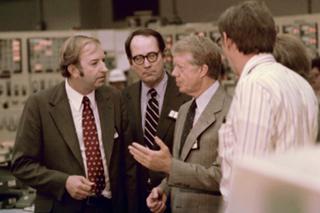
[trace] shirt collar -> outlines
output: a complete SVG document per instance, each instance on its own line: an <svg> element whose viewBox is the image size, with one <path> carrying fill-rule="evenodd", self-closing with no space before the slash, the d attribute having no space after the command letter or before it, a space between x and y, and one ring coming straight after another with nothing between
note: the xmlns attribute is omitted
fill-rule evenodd
<svg viewBox="0 0 320 213"><path fill-rule="evenodd" d="M200 96L196 98L197 109L198 109L200 113L203 111L211 99L212 96L214 95L218 88L220 84L219 81L215 81L208 89L203 92Z"/></svg>
<svg viewBox="0 0 320 213"><path fill-rule="evenodd" d="M80 111L81 110L82 102L84 95L81 94L75 90L71 87L68 81L68 79L66 79L65 82L65 87L68 99L69 99L69 102L73 107L75 109L78 111ZM95 90L90 93L86 95L89 98L90 102L91 108L94 109L96 108L95 95Z"/></svg>
<svg viewBox="0 0 320 213"><path fill-rule="evenodd" d="M159 96L159 94L163 94L166 88L167 83L168 79L167 73L165 71L163 79L154 87L153 87L157 92L157 96ZM142 96L143 94L145 98L148 94L148 92L151 88L147 86L143 81L142 84Z"/></svg>
<svg viewBox="0 0 320 213"><path fill-rule="evenodd" d="M276 62L273 55L269 53L261 53L256 55L255 55L251 58L248 61L245 65L242 72L240 76L239 82L240 82L242 78L243 78L252 72L255 67L263 63Z"/></svg>

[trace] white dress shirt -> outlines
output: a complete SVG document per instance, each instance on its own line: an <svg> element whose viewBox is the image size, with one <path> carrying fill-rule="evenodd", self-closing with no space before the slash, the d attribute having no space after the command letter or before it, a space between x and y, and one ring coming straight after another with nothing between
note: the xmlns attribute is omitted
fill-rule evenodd
<svg viewBox="0 0 320 213"><path fill-rule="evenodd" d="M72 114L73 120L75 126L76 132L80 146L81 155L83 160L84 165L86 174L88 176L86 160L85 149L83 138L82 125L82 116L83 106L82 101L84 96L75 90L69 85L68 80L65 80L65 86ZM102 195L108 198L112 198L111 194L109 178L108 171L105 154L104 149L102 142L101 129L99 114L97 106L95 99L95 91L87 95L90 101L90 106L93 112L95 120L98 135L99 143L100 150L103 164L105 174L106 188L102 191Z"/></svg>
<svg viewBox="0 0 320 213"><path fill-rule="evenodd" d="M222 179L220 185L220 189L225 201L227 202L230 189L230 180L232 173L232 164L234 159L247 155L256 156L264 156L274 153L278 153L298 147L314 143L317 135L317 125L318 103L317 99L310 85L298 74L276 62L273 56L269 54L260 54L251 58L246 64L243 70L235 90L235 94L225 124L222 125L219 131L219 154L222 159Z"/></svg>
<svg viewBox="0 0 320 213"><path fill-rule="evenodd" d="M219 81L216 81L206 90L198 97L196 99L197 109L196 107L195 115L193 123L193 127L195 124L198 120L200 116L208 104L215 93L219 87Z"/></svg>

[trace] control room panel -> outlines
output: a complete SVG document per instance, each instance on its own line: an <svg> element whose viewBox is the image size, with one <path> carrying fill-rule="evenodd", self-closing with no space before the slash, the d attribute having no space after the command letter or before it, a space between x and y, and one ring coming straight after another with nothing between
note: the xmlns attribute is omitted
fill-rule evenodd
<svg viewBox="0 0 320 213"><path fill-rule="evenodd" d="M15 134L21 113L25 102L29 95L36 92L50 87L63 80L59 70L59 52L62 44L70 35L80 34L94 36L100 40L106 53L106 63L108 68L111 69L116 67L125 70L129 68L129 64L124 49L124 43L132 28L120 30L101 30L79 31L56 31L0 33L0 141L14 140ZM319 54L319 36L320 14L310 15L275 17L277 28L279 33L290 33L300 38L308 48L313 57ZM220 37L216 24L212 23L191 23L182 25L158 27L159 26L152 27L161 32L165 40L167 48L165 52L165 66L169 73L172 69L172 56L170 50L174 43L185 36L191 34L210 37L216 43ZM224 84L227 90L232 94L235 84L235 78L232 72L227 72Z"/></svg>

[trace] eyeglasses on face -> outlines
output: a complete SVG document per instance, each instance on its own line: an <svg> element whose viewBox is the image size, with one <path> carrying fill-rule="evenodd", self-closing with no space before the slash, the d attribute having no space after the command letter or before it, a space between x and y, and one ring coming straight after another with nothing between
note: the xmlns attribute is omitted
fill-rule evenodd
<svg viewBox="0 0 320 213"><path fill-rule="evenodd" d="M140 65L144 63L146 57L146 59L147 59L149 63L154 63L158 58L159 52L150 52L146 55L137 55L133 57L132 58L133 62L138 65Z"/></svg>

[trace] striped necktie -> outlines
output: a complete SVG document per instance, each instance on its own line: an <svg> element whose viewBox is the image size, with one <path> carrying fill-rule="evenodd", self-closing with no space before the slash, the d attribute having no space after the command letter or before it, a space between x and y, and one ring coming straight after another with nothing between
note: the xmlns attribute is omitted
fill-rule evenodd
<svg viewBox="0 0 320 213"><path fill-rule="evenodd" d="M155 142L154 138L156 135L159 118L159 104L157 98L156 100L157 93L155 89L151 88L148 92L148 93L151 97L148 101L146 110L145 119L144 139L146 145L151 149L157 150L159 147Z"/></svg>

